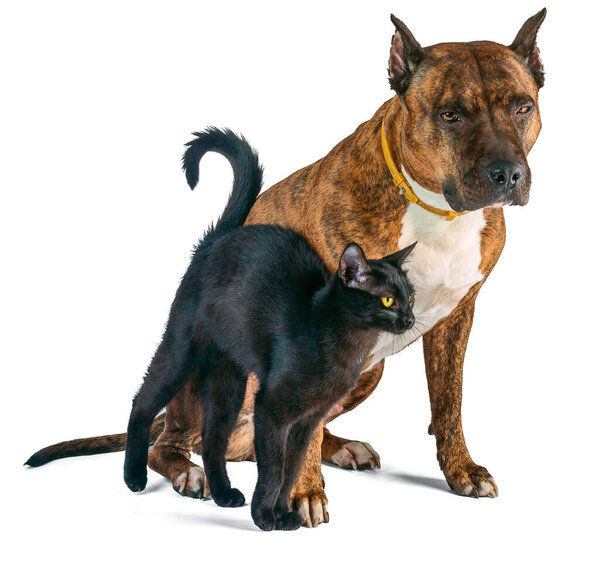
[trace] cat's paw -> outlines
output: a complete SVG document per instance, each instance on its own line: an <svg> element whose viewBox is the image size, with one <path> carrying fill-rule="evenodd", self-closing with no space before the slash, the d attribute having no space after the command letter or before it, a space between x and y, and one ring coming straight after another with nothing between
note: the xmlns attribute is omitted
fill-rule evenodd
<svg viewBox="0 0 600 568"><path fill-rule="evenodd" d="M474 463L470 462L465 464L444 467L443 471L450 488L455 492L464 496L477 497L489 497L494 498L498 496L498 488L493 478L485 468Z"/></svg>
<svg viewBox="0 0 600 568"><path fill-rule="evenodd" d="M274 529L276 525L276 517L272 509L268 508L257 508L253 507L251 513L254 522L257 527L264 531L270 531Z"/></svg>
<svg viewBox="0 0 600 568"><path fill-rule="evenodd" d="M381 468L381 463L379 454L373 449L371 445L365 442L351 441L343 444L331 457L331 461L335 464L345 469L363 470L368 469Z"/></svg>
<svg viewBox="0 0 600 568"><path fill-rule="evenodd" d="M234 488L222 490L217 493L215 491L212 496L214 501L218 506L225 507L242 507L245 503L245 497L238 489Z"/></svg>
<svg viewBox="0 0 600 568"><path fill-rule="evenodd" d="M211 496L205 476L203 468L199 466L194 465L176 476L174 480L172 481L173 489L183 496L194 498L200 498L209 499Z"/></svg>
<svg viewBox="0 0 600 568"><path fill-rule="evenodd" d="M287 531L296 530L301 527L304 523L303 517L295 511L289 511L280 516L276 518L275 527L276 530L283 530Z"/></svg>
<svg viewBox="0 0 600 568"><path fill-rule="evenodd" d="M141 465L130 464L126 460L124 471L124 481L129 489L134 492L140 492L146 487L147 481L147 469L145 464Z"/></svg>
<svg viewBox="0 0 600 568"><path fill-rule="evenodd" d="M290 510L289 502L289 497L286 499L284 499L280 498L273 508L274 513L277 518L286 515Z"/></svg>

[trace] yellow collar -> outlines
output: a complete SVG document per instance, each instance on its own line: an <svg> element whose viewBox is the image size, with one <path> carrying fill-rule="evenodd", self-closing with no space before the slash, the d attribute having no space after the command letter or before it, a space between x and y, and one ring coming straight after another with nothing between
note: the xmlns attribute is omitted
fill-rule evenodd
<svg viewBox="0 0 600 568"><path fill-rule="evenodd" d="M392 180L395 185L401 189L403 194L408 201L417 205L429 212L446 218L447 221L452 221L458 216L465 214L468 211L462 212L458 212L449 210L445 210L434 207L422 201L414 192L408 181L402 172L398 170L395 164L389 148L385 133L384 121L382 121L381 136L381 144L384 157L389 170L392 175Z"/></svg>

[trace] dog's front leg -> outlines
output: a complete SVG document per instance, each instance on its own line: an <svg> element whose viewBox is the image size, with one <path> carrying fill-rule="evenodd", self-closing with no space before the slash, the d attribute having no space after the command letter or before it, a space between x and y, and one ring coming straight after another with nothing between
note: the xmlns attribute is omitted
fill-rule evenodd
<svg viewBox="0 0 600 568"><path fill-rule="evenodd" d="M342 438L334 435L325 427L322 445L322 460L346 469L372 469L381 467L379 455L369 443ZM340 409L334 409L332 414L325 419L327 423L341 415L352 410L372 394L379 382L383 373L384 361L382 360L370 369L362 373L355 387L340 402Z"/></svg>
<svg viewBox="0 0 600 568"><path fill-rule="evenodd" d="M327 508L328 501L324 491L324 481L321 470L321 446L323 438L323 424L319 424L314 433L299 473L290 496L292 509L297 511L305 520L305 526L316 527L320 524L329 522L329 516Z"/></svg>
<svg viewBox="0 0 600 568"><path fill-rule="evenodd" d="M430 431L436 438L438 461L449 485L458 494L476 497L484 496L495 497L499 494L493 478L485 468L474 463L469 454L463 435L461 417L462 385L463 362L473 320L476 292L468 297L446 318L424 335L423 341L425 361L432 415Z"/></svg>

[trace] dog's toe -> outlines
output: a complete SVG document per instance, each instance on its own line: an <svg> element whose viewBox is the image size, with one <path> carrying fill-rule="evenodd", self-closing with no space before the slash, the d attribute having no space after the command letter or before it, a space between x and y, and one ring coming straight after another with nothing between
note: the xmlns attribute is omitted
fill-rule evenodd
<svg viewBox="0 0 600 568"><path fill-rule="evenodd" d="M173 489L183 496L194 498L210 498L210 491L207 484L203 468L196 466L192 466L187 470L179 474L173 481Z"/></svg>
<svg viewBox="0 0 600 568"><path fill-rule="evenodd" d="M346 443L331 456L331 461L340 467L347 469L361 470L379 468L381 467L380 455L373 449L371 445L365 442L352 441Z"/></svg>
<svg viewBox="0 0 600 568"><path fill-rule="evenodd" d="M494 498L498 496L498 488L493 478L487 469L474 463L468 463L462 465L444 469L444 473L449 484L453 491L461 495L473 497L489 497Z"/></svg>
<svg viewBox="0 0 600 568"><path fill-rule="evenodd" d="M315 528L322 523L329 523L329 515L327 507L327 499L323 492L309 496L294 497L292 500L293 507L301 517L304 525L310 528Z"/></svg>

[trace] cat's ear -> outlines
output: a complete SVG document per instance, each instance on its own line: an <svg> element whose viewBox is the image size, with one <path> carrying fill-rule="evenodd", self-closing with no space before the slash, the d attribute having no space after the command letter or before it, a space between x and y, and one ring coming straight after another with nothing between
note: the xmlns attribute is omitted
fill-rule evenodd
<svg viewBox="0 0 600 568"><path fill-rule="evenodd" d="M370 270L368 262L362 249L357 243L351 243L345 249L340 258L338 274L346 286L351 287L359 287L360 284L365 282Z"/></svg>
<svg viewBox="0 0 600 568"><path fill-rule="evenodd" d="M413 250L417 244L417 242L414 243L403 249L397 252L382 258L381 260L390 263L399 268Z"/></svg>

